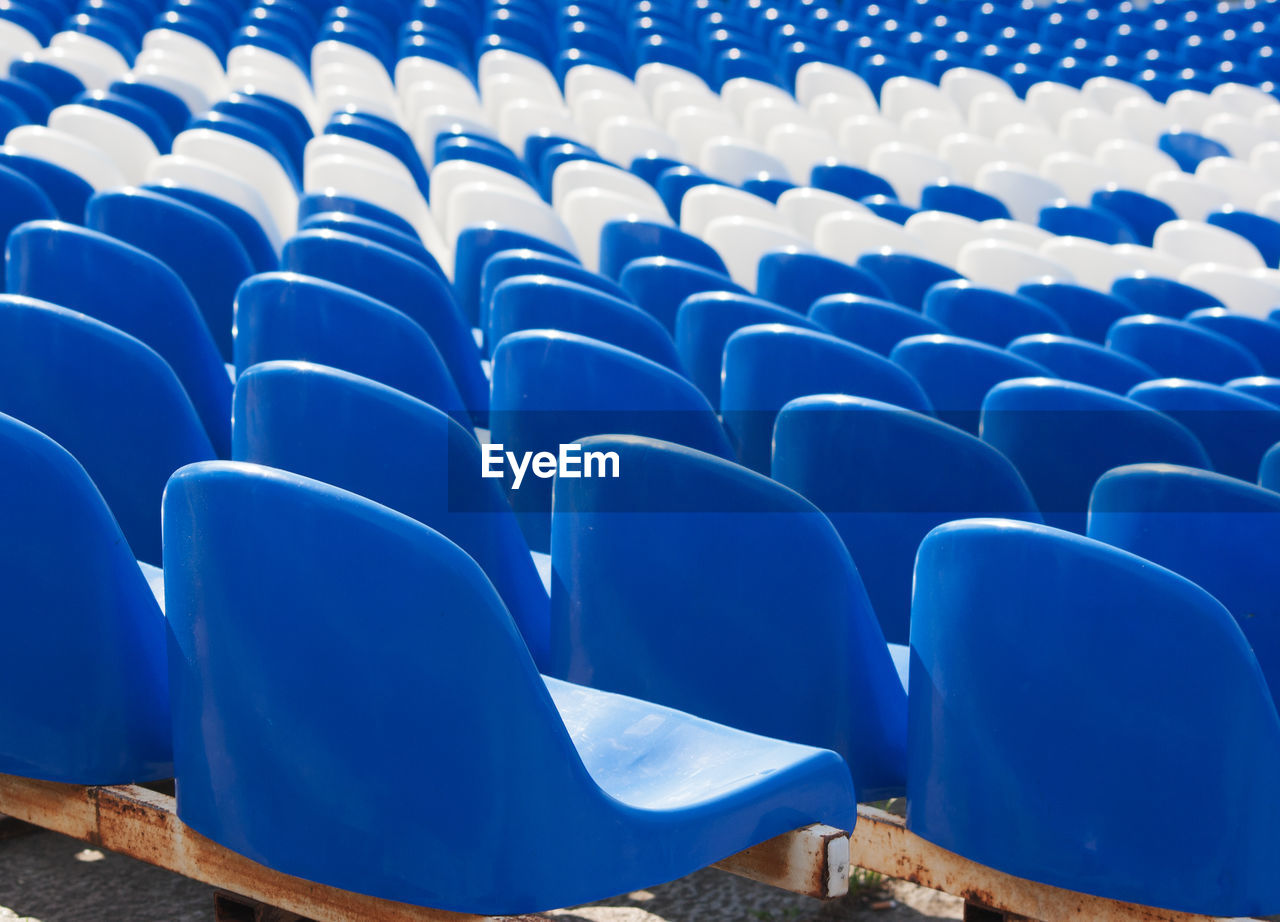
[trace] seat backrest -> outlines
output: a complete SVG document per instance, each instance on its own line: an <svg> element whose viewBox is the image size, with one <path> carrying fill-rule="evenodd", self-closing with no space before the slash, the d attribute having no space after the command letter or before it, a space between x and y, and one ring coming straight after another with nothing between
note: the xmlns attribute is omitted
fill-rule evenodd
<svg viewBox="0 0 1280 922"><path fill-rule="evenodd" d="M1053 334L1037 334L1020 337L1009 344L1008 352L1038 363L1051 370L1055 377L1088 385L1124 395L1137 384L1159 377L1153 369L1138 360L1085 340Z"/></svg>
<svg viewBox="0 0 1280 922"><path fill-rule="evenodd" d="M192 187L170 184L149 184L139 187L146 191L153 192L193 206L219 220L237 235L256 272L273 271L279 267L278 253L263 227L253 215L235 203Z"/></svg>
<svg viewBox="0 0 1280 922"><path fill-rule="evenodd" d="M1106 345L1111 349L1142 361L1164 376L1186 378L1216 384L1239 377L1263 374L1263 369L1252 353L1232 339L1199 325L1154 315L1137 315L1119 320L1109 330Z"/></svg>
<svg viewBox="0 0 1280 922"><path fill-rule="evenodd" d="M723 291L693 293L685 299L676 315L675 328L676 347L689 378L705 395L713 408L719 409L724 346L729 337L737 330L750 325L765 323L780 323L817 331L821 329L817 324L779 305L764 299Z"/></svg>
<svg viewBox="0 0 1280 922"><path fill-rule="evenodd" d="M1267 375L1280 375L1280 325L1272 321L1235 312L1222 308L1202 308L1193 311L1186 316L1186 321L1217 333L1234 341L1253 354Z"/></svg>
<svg viewBox="0 0 1280 922"><path fill-rule="evenodd" d="M941 282L928 290L923 299L923 314L951 330L956 334L1001 348L1020 336L1041 333L1068 334L1068 328L1052 309L1037 301L1004 291L980 286L961 280Z"/></svg>
<svg viewBox="0 0 1280 922"><path fill-rule="evenodd" d="M762 473L769 471L775 419L778 411L791 399L816 394L846 394L880 400L930 415L934 411L931 403L919 384L900 367L878 354L831 335L784 324L752 325L735 331L725 343L720 408L725 426L743 464Z"/></svg>
<svg viewBox="0 0 1280 922"><path fill-rule="evenodd" d="M1181 423L1197 437L1207 452L1215 471L1250 482L1256 481L1262 457L1271 446L1280 440L1280 408L1267 401L1231 388L1182 379L1157 379L1138 384L1128 392L1129 398L1166 414Z"/></svg>
<svg viewBox="0 0 1280 922"><path fill-rule="evenodd" d="M1180 422L1133 400L1082 384L1046 378L1025 378L1006 381L992 388L982 403L981 437L1003 453L1013 463L1029 487L1047 524L1083 534L1089 494L1098 478L1111 468L1130 463L1161 462L1211 469L1210 459L1196 437Z"/></svg>
<svg viewBox="0 0 1280 922"><path fill-rule="evenodd" d="M863 581L888 642L907 644L913 564L920 541L934 526L959 518L995 516L1041 521L1030 493L1011 463L987 443L937 419L874 400L843 396L815 396L790 401L777 416L771 477L803 494L828 516L844 541Z"/></svg>
<svg viewBox="0 0 1280 922"><path fill-rule="evenodd" d="M41 187L32 179L3 165L4 161L0 159L0 240L4 240L15 227L27 221L57 218L57 212L51 200Z"/></svg>
<svg viewBox="0 0 1280 922"><path fill-rule="evenodd" d="M855 344L887 356L900 341L912 336L948 333L947 329L939 323L903 306L878 298L855 294L833 294L817 299L809 310L809 318L834 334Z"/></svg>
<svg viewBox="0 0 1280 922"><path fill-rule="evenodd" d="M203 835L285 873L416 904L465 908L494 898L487 886L504 875L504 857L476 876L474 858L490 849L495 834L535 851L532 833L563 823L566 803L590 810L581 793L594 788L511 618L479 566L460 548L420 522L337 488L273 468L225 462L188 467L174 477L165 496L166 589L174 711L174 762L180 819ZM319 848L305 818L322 814L353 833L330 847ZM402 792L425 777L436 794L406 808ZM334 787L361 793L333 804ZM300 784L299 765L314 783ZM248 662L273 665L246 670Z"/></svg>
<svg viewBox="0 0 1280 922"><path fill-rule="evenodd" d="M121 784L169 777L172 769L164 617L104 499L79 463L51 438L11 417L0 414L0 516L6 525L0 535L0 601L9 660L0 681L0 772L76 784Z"/></svg>
<svg viewBox="0 0 1280 922"><path fill-rule="evenodd" d="M488 328L489 310L494 290L506 280L514 277L539 275L573 282L625 301L631 302L630 296L616 283L584 268L577 262L529 248L514 247L510 249L496 251L485 259L477 286L479 303L478 328L483 331ZM487 341L484 343L486 355L495 344Z"/></svg>
<svg viewBox="0 0 1280 922"><path fill-rule="evenodd" d="M748 291L725 274L718 273L701 266L665 257L645 257L630 262L619 278L619 283L636 304L650 313L669 330L674 331L678 310L686 298L698 292L725 291L748 296Z"/></svg>
<svg viewBox="0 0 1280 922"><path fill-rule="evenodd" d="M1180 319L1190 312L1198 309L1222 306L1221 301L1214 295L1176 280L1142 274L1138 274L1117 279L1112 285L1111 294L1133 306L1131 313L1156 315Z"/></svg>
<svg viewBox="0 0 1280 922"><path fill-rule="evenodd" d="M485 326L481 313L480 302L482 275L490 257L501 251L516 249L532 250L554 256L575 264L580 264L576 256L553 242L509 227L486 224L466 228L459 235L455 245L453 281L455 299L464 316L474 325Z"/></svg>
<svg viewBox="0 0 1280 922"><path fill-rule="evenodd" d="M1077 284L1049 280L1029 282L1018 287L1017 294L1040 303L1054 311L1070 330L1072 336L1097 343L1104 342L1108 329L1118 319L1136 311L1129 303L1116 296Z"/></svg>
<svg viewBox="0 0 1280 922"><path fill-rule="evenodd" d="M85 226L130 244L157 258L176 273L199 308L224 361L230 361L232 350L232 308L236 287L255 270L239 239L224 223L197 208L161 195L137 189L102 191L91 198L86 207Z"/></svg>
<svg viewBox="0 0 1280 922"><path fill-rule="evenodd" d="M628 264L633 260L646 257L663 256L699 265L718 273L727 274L728 270L718 253L701 239L674 227L654 221L632 217L609 221L603 225L600 235L600 273L611 279L618 279Z"/></svg>
<svg viewBox="0 0 1280 922"><path fill-rule="evenodd" d="M779 250L764 254L759 261L757 272L757 293L761 297L802 313L807 312L818 299L837 294L855 294L891 300L892 296L884 282L867 270L815 253L791 250Z"/></svg>
<svg viewBox="0 0 1280 922"><path fill-rule="evenodd" d="M314 277L286 272L257 274L242 285L237 295L235 354L237 371L242 373L255 364L276 360L303 360L328 365L381 382L435 406L468 428L472 423L454 381L429 336L403 312L354 290Z"/></svg>
<svg viewBox="0 0 1280 922"><path fill-rule="evenodd" d="M1173 570L1208 591L1232 613L1256 655L1274 696L1280 685L1280 572L1275 560L1280 544L1280 494L1253 483L1206 471L1172 465L1148 464L1119 467L1102 476L1093 490L1089 510L1088 535Z"/></svg>
<svg viewBox="0 0 1280 922"><path fill-rule="evenodd" d="M950 281L963 280L963 276L950 267L918 255L891 251L866 252L857 259L856 267L876 278L889 294L888 300L914 310L921 310L927 294L937 284Z"/></svg>
<svg viewBox="0 0 1280 922"><path fill-rule="evenodd" d="M685 447L646 438L606 436L584 440L583 449L617 454L621 477L556 480L552 546L552 662L555 676L673 706L745 730L832 748L848 760L861 801L892 796L902 785L903 692L862 584L830 522L811 504L787 488L732 463Z"/></svg>
<svg viewBox="0 0 1280 922"><path fill-rule="evenodd" d="M1096 541L1037 525L996 520L971 520L940 526L920 546L912 611L908 789L910 829L935 844L1006 873L1104 897L1195 913L1253 915L1276 907L1279 895L1271 861L1280 809L1273 779L1280 768L1280 719L1257 662L1232 616L1203 590L1161 567ZM1215 811L1192 816L1184 809L1190 791L1215 797ZM1117 810L1117 791L1132 792Z"/></svg>
<svg viewBox="0 0 1280 922"><path fill-rule="evenodd" d="M281 262L282 268L350 287L401 311L420 326L428 335L446 364L469 413L482 420L488 404L488 389L477 348L468 323L464 319L446 282L423 264L389 247L336 231L302 231L285 244Z"/></svg>
<svg viewBox="0 0 1280 922"><path fill-rule="evenodd" d="M556 329L594 338L632 351L681 373L681 363L669 333L653 316L633 304L577 282L536 274L507 279L494 288L489 300L488 325L485 334L486 342L497 343L509 333L525 329Z"/></svg>
<svg viewBox="0 0 1280 922"><path fill-rule="evenodd" d="M214 458L214 450L185 390L166 361L142 342L116 328L69 309L30 298L10 295L0 297L0 410L38 429L71 453L85 469L107 503L136 558L160 565L160 500L169 474L186 463Z"/></svg>
<svg viewBox="0 0 1280 922"><path fill-rule="evenodd" d="M10 234L5 257L6 290L87 314L136 338L157 352L172 368L195 409L219 457L225 457L229 450L231 384L208 324L178 276L163 262L135 247L106 235L62 222L44 221L28 223ZM112 284L102 284L103 279L114 280Z"/></svg>
<svg viewBox="0 0 1280 922"><path fill-rule="evenodd" d="M562 445L575 444L584 437L605 433L622 433L662 438L725 457L732 457L732 447L706 399L691 383L673 371L629 351L576 334L545 330L529 330L508 335L494 350L491 443L503 445L502 451L526 462L538 452L550 452L559 459ZM521 476L510 461L501 464L503 482L531 548L544 552L548 546L551 485L532 466Z"/></svg>
<svg viewBox="0 0 1280 922"><path fill-rule="evenodd" d="M546 662L548 599L498 481L483 477L481 451L473 436L442 412L421 401L375 381L332 368L303 362L277 361L253 366L237 380L233 437L233 459L285 469L368 497L429 525L459 545L482 567L507 605L539 665Z"/></svg>
<svg viewBox="0 0 1280 922"><path fill-rule="evenodd" d="M890 359L908 372L919 384L931 401L939 418L972 434L978 434L982 401L993 386L1005 380L1038 375L1051 376L1052 372L1039 363L987 344L951 335L929 334L903 338L890 353Z"/></svg>

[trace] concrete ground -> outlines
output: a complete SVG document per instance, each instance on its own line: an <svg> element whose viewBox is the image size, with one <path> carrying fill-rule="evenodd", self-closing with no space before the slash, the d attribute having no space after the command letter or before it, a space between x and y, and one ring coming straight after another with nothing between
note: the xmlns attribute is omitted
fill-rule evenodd
<svg viewBox="0 0 1280 922"><path fill-rule="evenodd" d="M212 922L212 888L111 852L103 852L57 834L44 831L0 841L0 922ZM828 903L790 894L710 868L675 882L587 906L555 912L558 922L922 922L962 918L961 900L900 882L860 882L846 899Z"/></svg>

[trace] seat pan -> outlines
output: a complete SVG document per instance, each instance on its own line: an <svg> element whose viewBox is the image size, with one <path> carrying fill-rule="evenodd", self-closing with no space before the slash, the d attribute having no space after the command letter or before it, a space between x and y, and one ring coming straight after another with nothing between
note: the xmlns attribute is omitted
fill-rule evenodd
<svg viewBox="0 0 1280 922"><path fill-rule="evenodd" d="M606 794L632 809L657 811L690 810L726 800L754 800L762 796L761 777L768 774L772 784L789 784L796 774L811 774L815 793L822 788L839 791L850 776L842 760L832 752L741 731L635 698L589 688L544 676L544 682L588 773ZM826 822L851 828L854 817L831 816ZM698 763L698 772L686 771L690 759ZM814 809L825 806L815 799Z"/></svg>

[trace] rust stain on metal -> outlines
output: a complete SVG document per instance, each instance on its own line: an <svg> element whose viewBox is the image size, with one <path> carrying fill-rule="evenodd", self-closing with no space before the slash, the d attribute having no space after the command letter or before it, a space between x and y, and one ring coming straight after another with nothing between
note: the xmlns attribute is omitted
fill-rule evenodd
<svg viewBox="0 0 1280 922"><path fill-rule="evenodd" d="M851 839L851 860L854 865L954 895L1008 915L1059 922L1217 922L1213 917L1184 913L1116 901L1062 889L1016 877L976 863L933 844L906 830L903 819L869 806L859 806L859 820Z"/></svg>
<svg viewBox="0 0 1280 922"><path fill-rule="evenodd" d="M848 892L848 858L847 833L828 826L815 824L768 840L719 862L714 866L732 873L787 890L825 900L837 898Z"/></svg>
<svg viewBox="0 0 1280 922"><path fill-rule="evenodd" d="M0 813L167 869L227 892L250 906L271 907L273 918L295 917L320 922L545 922L549 917L536 914L494 919L415 906L332 888L274 871L205 838L178 821L173 795L141 786L82 787L0 775ZM729 870L774 885L824 898L841 895L848 887L848 840L844 833L829 827L811 826L766 842L721 864Z"/></svg>

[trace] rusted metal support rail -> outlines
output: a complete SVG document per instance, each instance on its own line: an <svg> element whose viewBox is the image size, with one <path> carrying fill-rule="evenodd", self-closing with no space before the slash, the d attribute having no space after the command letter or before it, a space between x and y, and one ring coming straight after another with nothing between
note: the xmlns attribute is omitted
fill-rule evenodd
<svg viewBox="0 0 1280 922"><path fill-rule="evenodd" d="M194 832L177 819L174 797L137 786L83 787L0 775L0 813L169 870L225 891L223 918L273 920L294 917L321 922L479 922L482 917L407 905L320 885L274 871L235 853ZM841 831L823 826L811 826L777 837L734 856L718 865L730 872L798 893L828 899L844 895L849 887L848 839ZM504 917L503 922L533 922L546 916Z"/></svg>
<svg viewBox="0 0 1280 922"><path fill-rule="evenodd" d="M171 870L224 891L221 920L271 922L299 919L320 922L484 922L481 917L407 905L323 886L270 870L199 835L177 820L173 796L136 786L80 787L0 775L0 814ZM932 844L907 831L902 818L864 804L851 840L833 828L814 825L776 838L719 862L720 869L798 893L829 900L846 894L851 865L965 898L973 922L1028 920L1047 922L1217 922L1212 918L1113 901L1017 878L974 862ZM487 922L531 922L548 917L534 915Z"/></svg>
<svg viewBox="0 0 1280 922"><path fill-rule="evenodd" d="M1028 919L1046 922L1218 922L1212 917L1159 909L1111 900L1045 885L1006 874L974 862L931 843L908 831L902 818L863 804L859 809L859 819L851 841L852 865L964 898L972 911L966 918L978 922Z"/></svg>

